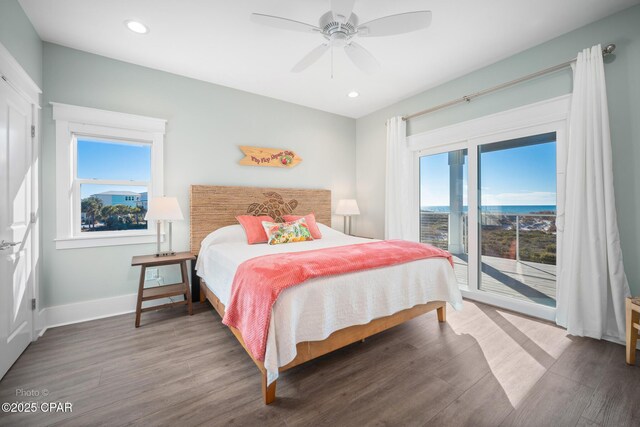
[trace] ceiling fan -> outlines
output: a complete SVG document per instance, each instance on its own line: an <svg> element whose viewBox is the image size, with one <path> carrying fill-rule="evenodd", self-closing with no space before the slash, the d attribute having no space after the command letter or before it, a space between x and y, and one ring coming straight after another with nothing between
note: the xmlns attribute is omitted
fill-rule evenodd
<svg viewBox="0 0 640 427"><path fill-rule="evenodd" d="M252 13L251 18L253 22L278 28L288 30L320 34L324 39L323 43L312 50L295 65L291 71L296 73L301 72L317 61L330 49L342 47L349 58L357 67L366 73L372 73L380 69L380 64L370 52L353 40L359 37L378 37L395 35L407 33L426 28L430 25L432 16L431 11L422 11L408 12L375 19L359 25L358 17L353 11L355 0L331 0L331 10L320 17L318 26L316 26L286 18L257 13Z"/></svg>

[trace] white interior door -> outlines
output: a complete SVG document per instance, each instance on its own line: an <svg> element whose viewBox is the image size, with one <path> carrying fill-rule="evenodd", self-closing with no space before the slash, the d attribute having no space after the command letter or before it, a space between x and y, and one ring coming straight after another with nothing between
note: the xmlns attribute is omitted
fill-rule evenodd
<svg viewBox="0 0 640 427"><path fill-rule="evenodd" d="M4 81L0 79L0 243L0 302L0 379L4 375L32 340L33 328L33 318L31 309L34 275L32 240L33 231L31 222L32 202L32 144L31 129L33 113L31 104L16 92Z"/></svg>

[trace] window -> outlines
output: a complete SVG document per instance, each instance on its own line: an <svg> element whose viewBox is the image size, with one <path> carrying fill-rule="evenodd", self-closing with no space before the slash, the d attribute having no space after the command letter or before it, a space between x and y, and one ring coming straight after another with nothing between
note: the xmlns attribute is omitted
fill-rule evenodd
<svg viewBox="0 0 640 427"><path fill-rule="evenodd" d="M455 275L465 297L550 320L555 317L557 239L562 227L556 227L556 214L563 211L559 195L564 177L565 140L571 96L563 96L440 129L410 136L407 143L417 151L420 206L420 240L448 250L453 255Z"/></svg>
<svg viewBox="0 0 640 427"><path fill-rule="evenodd" d="M134 202L140 195L148 193L151 180L151 144L128 141L104 140L78 135L74 137L77 166L74 187L78 189L80 204L80 219L79 224L81 233L108 231L147 230L148 226L144 218L147 207Z"/></svg>
<svg viewBox="0 0 640 427"><path fill-rule="evenodd" d="M144 243L155 242L154 224L148 224L144 219L149 197L163 194L162 152L165 124L164 120L61 104L52 103L56 128L56 202L57 216L56 245L57 249Z"/></svg>

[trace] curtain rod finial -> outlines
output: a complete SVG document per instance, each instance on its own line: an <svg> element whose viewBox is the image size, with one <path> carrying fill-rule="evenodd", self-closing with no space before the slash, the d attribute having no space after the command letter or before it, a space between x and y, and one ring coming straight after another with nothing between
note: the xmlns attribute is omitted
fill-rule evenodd
<svg viewBox="0 0 640 427"><path fill-rule="evenodd" d="M606 55L612 54L615 50L616 49L616 45L614 44L608 44L603 50L603 54Z"/></svg>

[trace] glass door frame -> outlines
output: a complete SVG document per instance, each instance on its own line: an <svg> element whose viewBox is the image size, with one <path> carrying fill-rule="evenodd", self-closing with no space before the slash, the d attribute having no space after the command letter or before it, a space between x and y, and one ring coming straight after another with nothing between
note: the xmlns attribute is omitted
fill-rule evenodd
<svg viewBox="0 0 640 427"><path fill-rule="evenodd" d="M467 187L468 217L468 286L460 286L463 297L551 321L555 320L556 308L491 293L480 289L480 268L481 258L479 240L479 224L478 217L479 195L478 187L479 183L479 147L486 144L552 132L556 132L556 158L557 200L556 204L558 229L557 233L561 234L561 215L564 211L564 207L560 205L563 199L561 192L564 187L567 121L564 117L560 120L552 119L544 123L494 132L481 136L467 138L461 141L441 144L432 148L426 148L415 152L416 176L418 192L420 191L420 177L419 166L421 157L445 153L458 150L467 149L468 173ZM556 254L558 260L560 253L560 247L558 242ZM556 294L559 285L556 281Z"/></svg>

